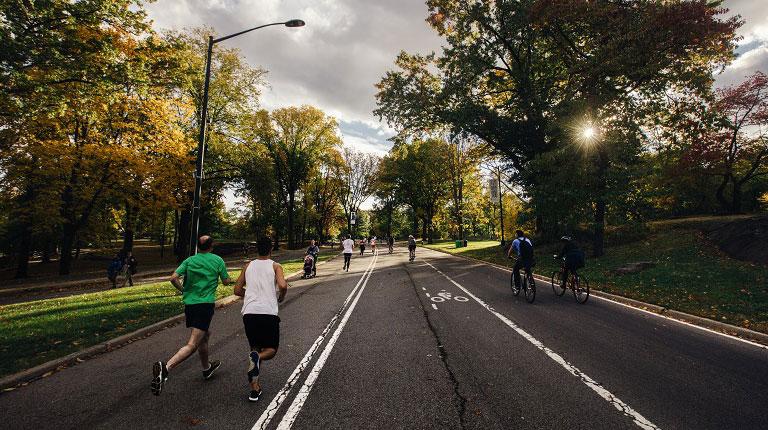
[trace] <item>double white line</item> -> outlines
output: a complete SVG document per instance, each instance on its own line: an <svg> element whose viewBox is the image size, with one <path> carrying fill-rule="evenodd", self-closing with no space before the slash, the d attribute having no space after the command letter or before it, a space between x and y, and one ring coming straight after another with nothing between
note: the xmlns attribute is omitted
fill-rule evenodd
<svg viewBox="0 0 768 430"><path fill-rule="evenodd" d="M290 429L301 410L327 360L366 286L375 267L378 256L378 250L360 279L340 308L313 344L289 377L285 385L278 393L254 425L251 430L260 430L265 428L278 411L302 373L306 369L328 334L338 319L343 314L342 318L305 381L294 400L278 425L278 430L286 430Z"/></svg>

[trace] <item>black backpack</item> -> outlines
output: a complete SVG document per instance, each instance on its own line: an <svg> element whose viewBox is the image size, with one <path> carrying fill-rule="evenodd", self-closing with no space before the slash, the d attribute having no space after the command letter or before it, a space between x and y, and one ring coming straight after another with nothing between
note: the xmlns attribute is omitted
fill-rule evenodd
<svg viewBox="0 0 768 430"><path fill-rule="evenodd" d="M525 260L533 259L534 255L533 247L531 243L524 237L520 239L519 249L520 251L520 257Z"/></svg>

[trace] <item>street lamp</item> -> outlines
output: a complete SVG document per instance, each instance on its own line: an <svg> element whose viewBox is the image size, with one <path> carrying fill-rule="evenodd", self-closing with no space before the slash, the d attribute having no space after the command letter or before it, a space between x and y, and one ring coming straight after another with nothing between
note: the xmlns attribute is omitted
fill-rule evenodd
<svg viewBox="0 0 768 430"><path fill-rule="evenodd" d="M198 144L198 150L196 162L195 179L195 185L192 210L192 219L190 243L190 254L195 255L197 251L198 235L200 212L200 198L202 185L204 156L205 150L205 141L207 122L207 109L213 44L259 29L270 26L281 25L288 27L301 27L305 25L304 20L294 19L287 21L268 24L255 27L229 35L214 39L213 36L209 36L205 72L204 90L201 111L201 119Z"/></svg>

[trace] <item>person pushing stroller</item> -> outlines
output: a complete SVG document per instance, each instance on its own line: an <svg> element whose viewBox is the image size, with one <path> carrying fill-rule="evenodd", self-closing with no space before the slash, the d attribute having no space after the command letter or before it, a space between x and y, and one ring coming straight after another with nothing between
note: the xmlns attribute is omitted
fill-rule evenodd
<svg viewBox="0 0 768 430"><path fill-rule="evenodd" d="M316 270L317 260L320 250L316 244L315 240L311 240L310 245L307 250L304 262L304 277L307 278L316 276Z"/></svg>

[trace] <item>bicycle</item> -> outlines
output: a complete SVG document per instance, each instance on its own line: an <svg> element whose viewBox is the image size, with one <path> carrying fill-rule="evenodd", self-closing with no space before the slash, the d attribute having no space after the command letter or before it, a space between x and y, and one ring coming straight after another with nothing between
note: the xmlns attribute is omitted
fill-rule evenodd
<svg viewBox="0 0 768 430"><path fill-rule="evenodd" d="M391 254L393 253L393 245L389 245L388 249L388 253Z"/></svg>
<svg viewBox="0 0 768 430"><path fill-rule="evenodd" d="M536 287L535 282L532 271L530 267L522 267L524 274L521 278L521 287L518 288L515 283L514 274L514 270L511 276L511 288L514 296L518 296L521 290L526 292L524 295L528 303L533 303L535 299L536 293Z"/></svg>
<svg viewBox="0 0 768 430"><path fill-rule="evenodd" d="M563 262L560 270L553 272L551 279L551 283L554 294L562 297L567 289L571 289L575 299L578 303L582 304L586 303L589 297L590 291L588 280L585 276L581 275L575 270L570 270L569 277L564 284L562 277L565 266Z"/></svg>
<svg viewBox="0 0 768 430"><path fill-rule="evenodd" d="M415 257L415 248L409 248L409 261L412 262L414 261Z"/></svg>

